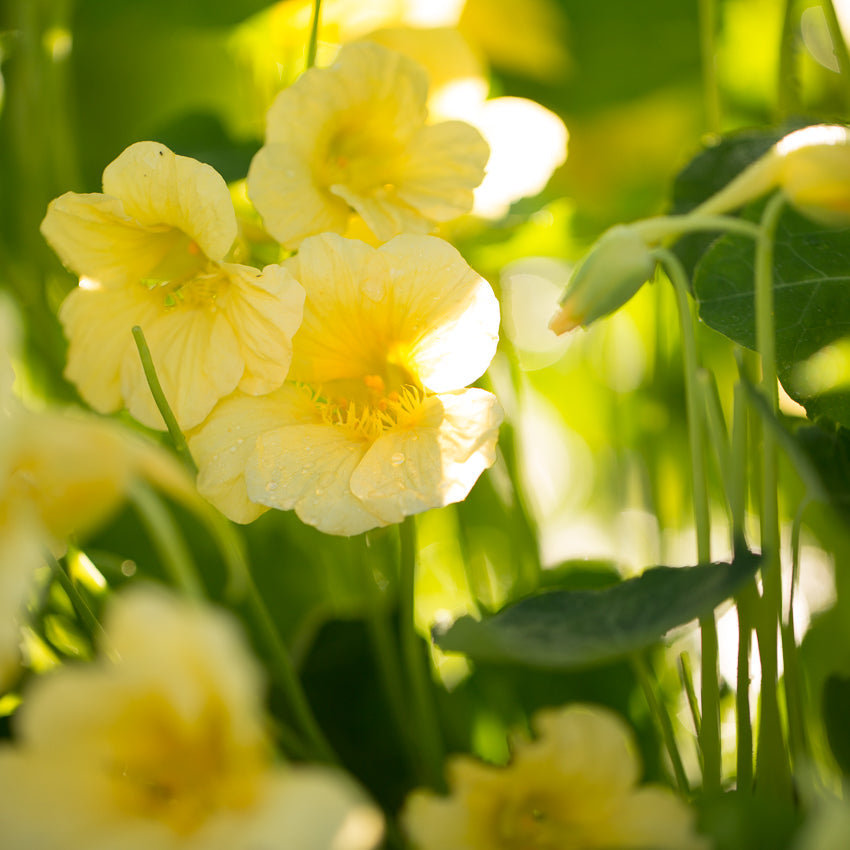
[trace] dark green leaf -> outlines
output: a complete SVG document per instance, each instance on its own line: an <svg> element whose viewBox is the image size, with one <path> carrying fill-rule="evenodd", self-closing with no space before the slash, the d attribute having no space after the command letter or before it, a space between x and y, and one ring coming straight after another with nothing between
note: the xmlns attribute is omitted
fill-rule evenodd
<svg viewBox="0 0 850 850"><path fill-rule="evenodd" d="M777 362L780 380L790 396L805 406L810 417L826 416L843 424L850 424L850 391L845 389L819 394L808 394L795 377L796 368L826 346L850 334L850 229L826 229L789 210L782 216L777 235L774 269L775 317ZM706 324L745 347L755 349L754 279L754 240L736 236L724 236L709 249L697 266L694 282L701 318Z"/></svg>
<svg viewBox="0 0 850 850"><path fill-rule="evenodd" d="M842 771L846 775L850 775L850 728L847 723L847 719L850 714L850 678L834 675L826 680L823 691L823 715L828 741L833 754Z"/></svg>
<svg viewBox="0 0 850 850"><path fill-rule="evenodd" d="M601 590L570 591L558 590L541 593L523 600L480 622L464 616L446 629L435 628L435 640L443 651L464 652L474 659L522 663L532 666L567 669L605 662L628 655L656 643L670 630L705 615L736 592L744 581L754 574L760 561L759 556L744 551L732 562L680 568L658 567L647 570L641 576Z"/></svg>

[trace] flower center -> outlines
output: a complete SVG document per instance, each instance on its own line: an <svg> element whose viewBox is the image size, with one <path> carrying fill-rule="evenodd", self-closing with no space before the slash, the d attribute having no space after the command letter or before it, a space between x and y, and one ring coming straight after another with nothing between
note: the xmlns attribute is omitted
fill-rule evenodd
<svg viewBox="0 0 850 850"><path fill-rule="evenodd" d="M247 740L237 740L231 727L231 719L222 703L210 699L198 716L190 719L179 716L170 702L162 695L151 695L132 704L114 726L114 758L110 766L115 794L123 808L133 815L165 822L177 835L188 835L198 830L210 816L220 810L239 810L251 807L259 795L261 778L266 762L266 747L260 735Z"/></svg>
<svg viewBox="0 0 850 850"><path fill-rule="evenodd" d="M496 813L494 825L496 836L495 846L502 850L588 850L592 846L587 843L585 834L579 825L565 821L562 813L558 812L550 801L537 796L524 798L518 801L503 801L503 805Z"/></svg>
<svg viewBox="0 0 850 850"><path fill-rule="evenodd" d="M347 121L330 139L326 153L324 180L326 186L331 187L337 185L344 186L359 195L367 195L380 188L392 188L395 181L393 167L401 148L392 138L388 138L386 131L382 131L362 121Z"/></svg>

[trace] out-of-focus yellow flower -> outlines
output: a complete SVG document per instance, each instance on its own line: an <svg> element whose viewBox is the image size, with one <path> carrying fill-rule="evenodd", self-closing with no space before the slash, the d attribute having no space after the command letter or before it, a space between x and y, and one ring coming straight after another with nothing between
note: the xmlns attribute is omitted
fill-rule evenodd
<svg viewBox="0 0 850 850"><path fill-rule="evenodd" d="M258 399L238 393L222 401L188 442L199 467L198 490L232 519L247 523L269 507L295 511L303 521L329 533L348 535L401 521L405 516L464 499L482 471L493 463L501 411L493 394L465 386L485 372L495 352L499 321L498 303L488 283L473 271L451 245L435 237L403 235L377 249L330 233L303 241L299 254L287 263L307 292L304 323L294 339L294 357L288 381L280 391Z"/></svg>
<svg viewBox="0 0 850 850"><path fill-rule="evenodd" d="M726 186L694 210L692 214L716 214L733 210L776 188L780 189L792 205L809 218L829 226L847 226L850 222L850 129L837 125L813 125L793 132L782 138L765 154L745 169Z"/></svg>
<svg viewBox="0 0 850 850"><path fill-rule="evenodd" d="M298 848L302 850L370 850L381 835L381 818L349 779L328 769L275 767L260 700L261 674L233 623L222 614L165 596L164 592L138 588L114 602L105 625L108 657L86 667L68 667L39 679L30 687L17 717L17 742L0 748L0 822L6 847L52 849L75 847L91 850L229 850L233 848Z"/></svg>
<svg viewBox="0 0 850 850"><path fill-rule="evenodd" d="M228 190L222 178L208 165L175 154L159 143L140 142L126 149L103 173L104 195L67 193L51 203L41 230L65 264L81 277L80 286L61 304L60 317L70 342L66 376L75 383L86 401L99 412L112 412L125 404L136 419L153 428L165 427L146 382L130 329L139 324L144 331L163 390L182 428L189 428L201 422L218 400L238 387L249 394L267 393L283 384L291 354L291 337L300 322L304 291L279 264L262 269L222 262L236 237L236 221Z"/></svg>
<svg viewBox="0 0 850 850"><path fill-rule="evenodd" d="M417 850L609 850L707 850L709 843L694 832L694 813L667 788L637 785L640 770L633 740L625 724L610 711L597 707L573 705L562 709L540 711L535 718L536 741L516 740L512 760L508 767L492 767L461 755L449 763L450 797L440 797L429 791L416 791L408 798L402 818L407 831Z"/></svg>
<svg viewBox="0 0 850 850"><path fill-rule="evenodd" d="M487 98L489 86L484 65L461 33L457 29L436 27L427 29L403 28L384 29L368 34L368 39L405 54L425 68L429 77L428 113L436 120L462 120L476 127L491 147L485 178L474 192L473 213L486 218L500 218L506 214L511 204L520 198L537 194L544 188L552 174L566 159L568 135L565 125L558 116L531 100L514 97Z"/></svg>
<svg viewBox="0 0 850 850"><path fill-rule="evenodd" d="M269 232L288 248L296 248L306 236L327 232L345 233L353 212L358 214L381 242L403 232L424 233L433 229L434 224L458 217L472 209L473 189L481 183L490 149L477 130L461 121L426 124L427 75L418 65L402 55L369 42L345 46L333 67L310 69L289 88L279 94L268 113L266 143L252 160L248 175L248 191Z"/></svg>
<svg viewBox="0 0 850 850"><path fill-rule="evenodd" d="M197 498L192 481L172 456L109 421L55 410L33 411L26 409L13 393L16 321L10 305L0 301L0 505L0 692L7 685L20 662L18 650L21 614L34 570L43 563L47 549L58 557L64 553L68 536L84 534L105 520L117 508L135 478L144 478L185 503Z"/></svg>

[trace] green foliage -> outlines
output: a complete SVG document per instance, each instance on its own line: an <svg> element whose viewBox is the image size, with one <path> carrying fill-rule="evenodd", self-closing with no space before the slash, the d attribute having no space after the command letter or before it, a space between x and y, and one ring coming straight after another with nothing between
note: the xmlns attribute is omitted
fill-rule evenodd
<svg viewBox="0 0 850 850"><path fill-rule="evenodd" d="M670 630L707 615L722 602L734 595L747 579L752 577L760 563L759 556L743 551L731 562L680 568L656 567L647 570L640 576L601 590L575 591L553 590L527 598L480 622L465 616L446 630L435 629L435 640L444 651L461 651L475 659L512 662L557 669L568 669L601 663L632 654L656 643Z"/></svg>

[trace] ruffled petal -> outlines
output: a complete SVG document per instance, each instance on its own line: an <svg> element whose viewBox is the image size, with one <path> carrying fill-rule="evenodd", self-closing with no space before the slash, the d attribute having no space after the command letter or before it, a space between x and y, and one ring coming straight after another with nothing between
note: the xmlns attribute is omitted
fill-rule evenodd
<svg viewBox="0 0 850 850"><path fill-rule="evenodd" d="M264 433L258 437L254 454L249 460L246 472L247 489L250 500L283 510L293 509L302 521L326 533L351 536L383 524L376 516L369 512L351 492L350 479L368 447L367 443L344 429L322 423L292 425Z"/></svg>
<svg viewBox="0 0 850 850"><path fill-rule="evenodd" d="M502 412L494 395L472 387L457 393L427 398L419 411L414 414L416 424L388 431L373 444L351 478L351 491L386 524L400 522L407 516L464 499L484 469L492 465Z"/></svg>
<svg viewBox="0 0 850 850"><path fill-rule="evenodd" d="M428 233L434 229L432 223L415 209L399 199L398 194L393 187L387 188L381 187L366 193L359 193L347 185L335 184L330 187L331 192L342 199L357 212L367 227L379 242L388 240L400 233Z"/></svg>
<svg viewBox="0 0 850 850"><path fill-rule="evenodd" d="M277 428L284 422L312 421L315 416L315 408L308 394L290 385L285 385L278 391L265 396L255 397L238 392L220 402L205 421L188 439L189 448L198 466L197 488L200 493L231 520L242 523L251 522L266 511L267 507L250 500L246 489L245 472L258 435Z"/></svg>
<svg viewBox="0 0 850 850"><path fill-rule="evenodd" d="M84 280L79 287L70 293L60 307L59 317L69 341L65 377L75 385L86 402L99 413L111 413L123 407L120 373L124 357L138 357L131 330L134 325L149 326L161 314L161 307L143 286L135 286L118 289L101 289Z"/></svg>
<svg viewBox="0 0 850 850"><path fill-rule="evenodd" d="M392 272L392 314L387 317L388 333L393 332L411 370L427 389L437 393L458 389L477 379L487 368L496 351L500 318L498 302L488 282L469 267L455 248L439 238L401 235L378 249Z"/></svg>
<svg viewBox="0 0 850 850"><path fill-rule="evenodd" d="M218 400L236 389L244 370L244 362L233 330L223 313L203 306L196 308L176 308L162 312L152 320L136 322L142 327L162 389L182 430L190 429L204 420ZM129 411L139 422L153 428L165 427L145 377L135 345L131 351L126 352L121 363L121 392Z"/></svg>
<svg viewBox="0 0 850 850"><path fill-rule="evenodd" d="M41 232L66 266L82 277L86 277L105 287L130 286L151 277L156 269L167 262L170 254L179 247L180 234L170 228L141 225L127 214L120 199L101 194L66 193L50 203L41 227Z"/></svg>
<svg viewBox="0 0 850 850"><path fill-rule="evenodd" d="M222 177L210 166L191 158L175 154L162 144L147 141L136 143L127 148L103 172L104 193L121 199L126 213L144 225L167 225L178 229L195 241L205 255L216 262L222 260L235 240L237 233L236 217L227 187Z"/></svg>
<svg viewBox="0 0 850 850"><path fill-rule="evenodd" d="M308 159L295 149L271 143L259 150L252 160L248 171L247 184L249 197L262 217L264 225L271 235L289 249L297 249L305 237L327 231L343 233L351 216L348 204L317 183L313 170L312 155Z"/></svg>
<svg viewBox="0 0 850 850"><path fill-rule="evenodd" d="M240 391L253 395L267 393L279 387L285 379L292 359L292 338L301 323L305 293L303 288L288 271L279 265L267 265L261 273L250 267L228 264L223 267L232 282L222 306L237 338L245 368L239 386Z"/></svg>
<svg viewBox="0 0 850 850"><path fill-rule="evenodd" d="M397 190L399 199L432 221L447 221L469 212L473 205L473 190L482 182L490 152L489 146L479 131L466 122L450 121L422 127L407 149L399 166Z"/></svg>

